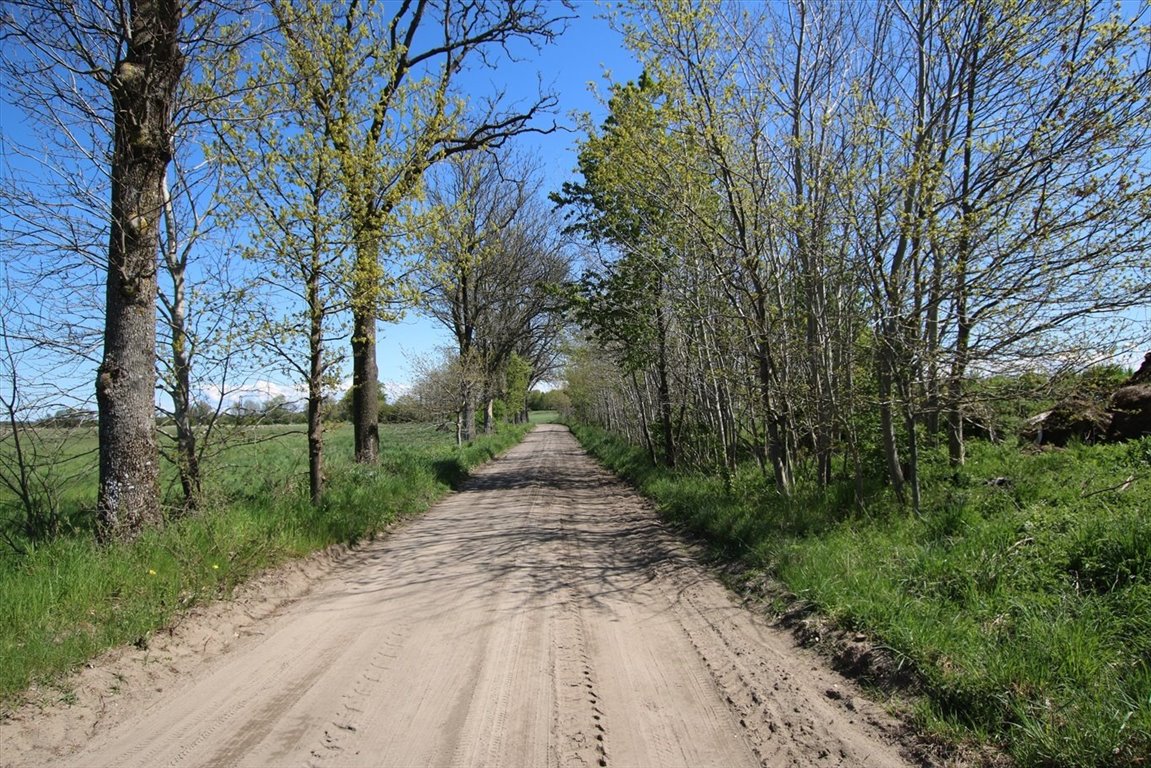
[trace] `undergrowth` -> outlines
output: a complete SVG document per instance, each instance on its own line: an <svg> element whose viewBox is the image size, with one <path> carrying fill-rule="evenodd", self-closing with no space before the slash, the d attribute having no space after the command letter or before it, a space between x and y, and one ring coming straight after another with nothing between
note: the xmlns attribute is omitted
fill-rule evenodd
<svg viewBox="0 0 1151 768"><path fill-rule="evenodd" d="M77 528L69 535L23 547L23 554L8 550L0 558L0 710L16 705L30 684L53 685L66 672L106 649L123 643L146 642L147 634L170 623L177 612L197 602L228 595L234 587L269 566L339 542L353 543L371 536L399 518L421 512L467 476L469 469L490 459L521 440L529 427L511 427L456 450L451 436L422 425L381 425L381 456L379 466L360 466L351 461L350 429L333 430L328 442L328 489L321 507L308 504L305 445L302 433L230 451L216 471L204 475L214 479L207 511L146 533L132 543L100 547L89 530Z"/></svg>
<svg viewBox="0 0 1151 768"><path fill-rule="evenodd" d="M644 452L600 430L578 426L573 429L589 451L655 501L665 516L706 540L720 557L770 574L844 628L866 632L912 669L924 694L915 714L923 728L952 740L999 744L1022 766L1151 766L1151 516L1151 438L1124 445L1082 446L1039 452L977 442L957 483L941 454L926 461L924 514L913 515L880 486L859 506L848 488L801 488L791 500L781 497L755 467L742 469L726 483L716 476L670 471L653 466Z"/></svg>

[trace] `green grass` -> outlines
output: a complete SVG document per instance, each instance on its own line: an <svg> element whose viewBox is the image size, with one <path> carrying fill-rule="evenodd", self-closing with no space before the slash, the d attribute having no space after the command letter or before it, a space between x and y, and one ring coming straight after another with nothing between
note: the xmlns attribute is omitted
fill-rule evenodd
<svg viewBox="0 0 1151 768"><path fill-rule="evenodd" d="M531 411L529 414L529 421L533 424L554 423L559 421L560 416L558 411Z"/></svg>
<svg viewBox="0 0 1151 768"><path fill-rule="evenodd" d="M366 467L353 464L350 427L331 429L327 443L328 490L322 506L314 509L307 501L306 439L300 429L266 427L263 436L279 435L276 439L229 448L205 473L209 503L205 512L148 532L130 544L97 546L89 526L45 542L24 542L25 555L7 547L0 559L0 709L14 706L30 683L53 684L62 674L111 646L137 641L169 623L177 612L199 601L228 595L233 587L269 566L338 542L355 542L372 536L394 520L423 511L467 475L468 470L518 442L530 427L511 427L456 450L452 436L425 425L381 425L381 454L379 466ZM74 518L94 506L95 478L86 497L69 514Z"/></svg>
<svg viewBox="0 0 1151 768"><path fill-rule="evenodd" d="M672 473L652 467L643 452L598 431L576 426L577 436L608 466L632 480L670 518L706 539L720 557L769 573L845 629L866 631L912 671L924 695L914 713L923 728L957 741L973 740L1000 745L1022 766L1147 766L1151 755L1151 475L1151 439L1125 445L1079 446L1039 453L975 442L959 484L949 482L945 457L933 454L926 460L924 515L910 514L880 488L861 511L844 489L802 489L791 502L778 497L755 469L743 469L729 482L701 474Z"/></svg>

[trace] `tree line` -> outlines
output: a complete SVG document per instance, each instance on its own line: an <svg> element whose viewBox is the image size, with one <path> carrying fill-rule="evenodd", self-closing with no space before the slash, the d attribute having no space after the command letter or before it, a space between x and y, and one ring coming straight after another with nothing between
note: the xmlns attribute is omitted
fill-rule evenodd
<svg viewBox="0 0 1151 768"><path fill-rule="evenodd" d="M642 78L610 87L608 120L585 128L577 177L556 196L572 227L603 252L572 292L572 308L591 338L568 362L568 390L578 417L630 435L666 466L714 467L727 472L753 457L783 495L845 479L861 498L868 479L881 478L918 511L920 466L928 446L945 446L951 466L961 467L986 377L1085 365L1147 340L1133 312L1151 301L1151 165L1151 67L1146 8L1126 9L1095 1L925 0L848 3L813 0L761 4L643 0L615 11L613 21L646 69Z"/></svg>
<svg viewBox="0 0 1151 768"><path fill-rule="evenodd" d="M87 399L71 379L94 366L99 437L98 531L102 540L130 539L166 516L157 481L162 456L176 465L182 494L177 513L197 509L208 432L198 394L207 385L220 396L212 414L226 422L225 399L253 371L274 367L306 387L311 497L317 503L323 492L323 409L345 357L352 359L351 419L358 462L375 463L379 453L377 326L425 303L438 318L462 311L458 411L473 414L478 396L491 403L513 385L523 393L553 365L556 328L542 283L565 279L568 257L539 202L535 169L515 159L510 141L524 133L554 130L555 97L544 91L514 104L497 92L484 97L464 92L461 72L494 66L510 47L546 45L562 32L571 12L566 3L520 0L412 0L398 3L171 0L152 2L5 0L3 8L4 73L32 138L10 146L22 162L5 176L1 197L6 220L4 274L5 409L14 435L29 413ZM492 205L493 172L504 189L518 190L484 221L466 221L465 212ZM500 289L540 295L526 307ZM477 237L455 241L443 236L469 227Z"/></svg>

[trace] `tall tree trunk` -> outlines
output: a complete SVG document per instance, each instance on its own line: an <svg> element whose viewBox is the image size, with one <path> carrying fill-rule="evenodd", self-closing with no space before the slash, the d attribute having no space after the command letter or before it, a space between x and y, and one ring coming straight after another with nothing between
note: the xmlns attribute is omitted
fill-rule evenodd
<svg viewBox="0 0 1151 768"><path fill-rule="evenodd" d="M631 377L641 423L642 432L646 449L653 465L658 464L658 457L654 442L652 438L647 413L644 391L646 388L646 379L644 388L641 388L636 371L632 370Z"/></svg>
<svg viewBox="0 0 1151 768"><path fill-rule="evenodd" d="M323 462L323 428L321 408L322 402L322 394L309 381L309 393L307 406L309 470L309 481L310 501L313 506L318 506L321 502L324 489ZM315 370L315 361L312 368Z"/></svg>
<svg viewBox="0 0 1151 768"><path fill-rule="evenodd" d="M371 306L357 306L353 313L353 336L352 341L353 381L352 417L354 433L355 461L359 463L373 464L378 461L379 447L378 414L378 370L376 354L376 334L375 301L365 302Z"/></svg>
<svg viewBox="0 0 1151 768"><path fill-rule="evenodd" d="M315 507L320 504L324 489L323 464L323 428L321 408L323 400L323 377L324 371L323 326L324 312L320 295L320 280L322 268L319 263L320 243L315 243L312 268L307 281L307 297L309 308L309 359L307 413L310 500Z"/></svg>
<svg viewBox="0 0 1151 768"><path fill-rule="evenodd" d="M879 400L881 443L890 481L894 490L900 498L904 498L904 487L905 479L901 464L895 430L894 405L894 391L892 371L892 352L889 347L891 341L880 339L881 349L878 354L877 365L877 384Z"/></svg>
<svg viewBox="0 0 1151 768"><path fill-rule="evenodd" d="M172 345L174 386L171 393L173 397L173 420L176 431L178 471L184 499L185 512L195 512L199 507L201 488L201 478L196 434L191 419L191 366L185 322L184 309L181 302L173 307Z"/></svg>
<svg viewBox="0 0 1151 768"><path fill-rule="evenodd" d="M757 361L759 393L765 414L766 438L766 454L772 468L777 490L783 496L790 497L793 487L793 477L787 439L787 426L781 417L773 395L772 364L766 340L762 339L757 343Z"/></svg>
<svg viewBox="0 0 1151 768"><path fill-rule="evenodd" d="M969 348L972 325L969 314L967 277L968 255L971 247L969 227L970 207L964 199L962 230L958 246L959 252L956 267L955 309L957 320L954 356L948 379L947 406L949 465L955 471L965 463L965 451L963 419L964 382L970 353Z"/></svg>
<svg viewBox="0 0 1151 768"><path fill-rule="evenodd" d="M921 511L921 498L919 474L919 446L917 422L911 391L907 391L904 396L904 422L908 437L907 470L905 476L906 483L910 490L912 509L918 515Z"/></svg>
<svg viewBox="0 0 1151 768"><path fill-rule="evenodd" d="M939 336L940 324L939 311L942 300L943 268L941 254L935 252L932 256L932 274L927 301L924 331L925 403L925 422L927 433L933 437L939 434L941 407L939 361Z"/></svg>
<svg viewBox="0 0 1151 768"><path fill-rule="evenodd" d="M476 418L477 398L474 383L469 380L463 384L461 400L462 422L462 440L466 442L474 440L477 436L476 427Z"/></svg>
<svg viewBox="0 0 1151 768"><path fill-rule="evenodd" d="M104 540L133 538L161 520L158 483L158 447L155 434L156 265L165 173L171 157L171 117L176 88L184 66L177 42L182 6L173 0L131 0L129 7L131 30L126 55L117 65L109 80L115 126L111 176L111 226L108 258L104 352L95 383L99 415L99 481L97 511L99 536Z"/></svg>
<svg viewBox="0 0 1151 768"><path fill-rule="evenodd" d="M660 288L657 298L656 316L658 340L657 375L657 391L665 465L670 468L675 468L677 459L677 452L673 424L672 406L668 372L667 340L668 332L666 314L662 304L662 279L659 283Z"/></svg>
<svg viewBox="0 0 1151 768"><path fill-rule="evenodd" d="M973 137L975 120L977 76L984 18L981 14L967 67L965 87L965 121L960 202L961 218L955 271L955 310L957 321L955 352L948 383L948 428L949 464L954 471L965 463L965 450L963 430L963 393L969 355L969 348L972 326L968 304L968 266L973 246L972 233L974 207L971 201L973 157Z"/></svg>
<svg viewBox="0 0 1151 768"><path fill-rule="evenodd" d="M183 495L185 513L198 510L201 490L201 483L196 435L191 420L191 374L192 366L187 327L186 261L180 257L177 228L173 203L165 174L163 185L164 217L166 232L164 256L167 268L172 281L172 295L167 300L167 320L170 335L171 375L168 392L173 402L173 420L176 433L176 464Z"/></svg>

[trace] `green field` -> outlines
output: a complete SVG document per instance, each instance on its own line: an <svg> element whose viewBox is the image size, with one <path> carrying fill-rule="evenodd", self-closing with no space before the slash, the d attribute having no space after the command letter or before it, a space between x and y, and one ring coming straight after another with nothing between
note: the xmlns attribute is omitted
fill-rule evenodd
<svg viewBox="0 0 1151 768"><path fill-rule="evenodd" d="M739 563L745 579L761 574L786 586L793 600L778 597L780 610L793 608L796 597L843 628L868 634L921 695L913 699L911 714L925 730L953 743L972 742L1001 746L1023 766L1146 766L1151 755L1151 477L1151 437L1134 443L1036 451L974 441L961 481L953 484L944 453L928 456L924 513L919 517L901 507L884 491L877 491L862 511L850 503L850 489L806 489L790 502L779 497L757 469L748 467L726 484L717 476L670 472L653 467L644 452L598 430L576 427L580 441L611 468L631 479L670 519L705 539L721 561Z"/></svg>
<svg viewBox="0 0 1151 768"><path fill-rule="evenodd" d="M421 512L467 476L468 470L518 442L530 427L509 427L457 450L453 435L424 424L381 425L381 455L378 467L352 463L352 433L347 425L329 430L326 445L327 494L321 507L309 505L305 433L298 427L252 427L240 442L221 452L204 467L206 505L202 513L170 523L162 530L149 531L131 544L96 545L91 519L95 504L96 474L93 436L83 435L67 448L73 457L60 506L67 533L41 540L21 539L11 494L0 496L8 542L0 542L0 697L0 711L17 704L29 683L53 684L64 673L107 648L139 640L170 622L175 613L195 603L228 595L233 587L269 566L339 542L355 542L372 536L399 518Z"/></svg>

